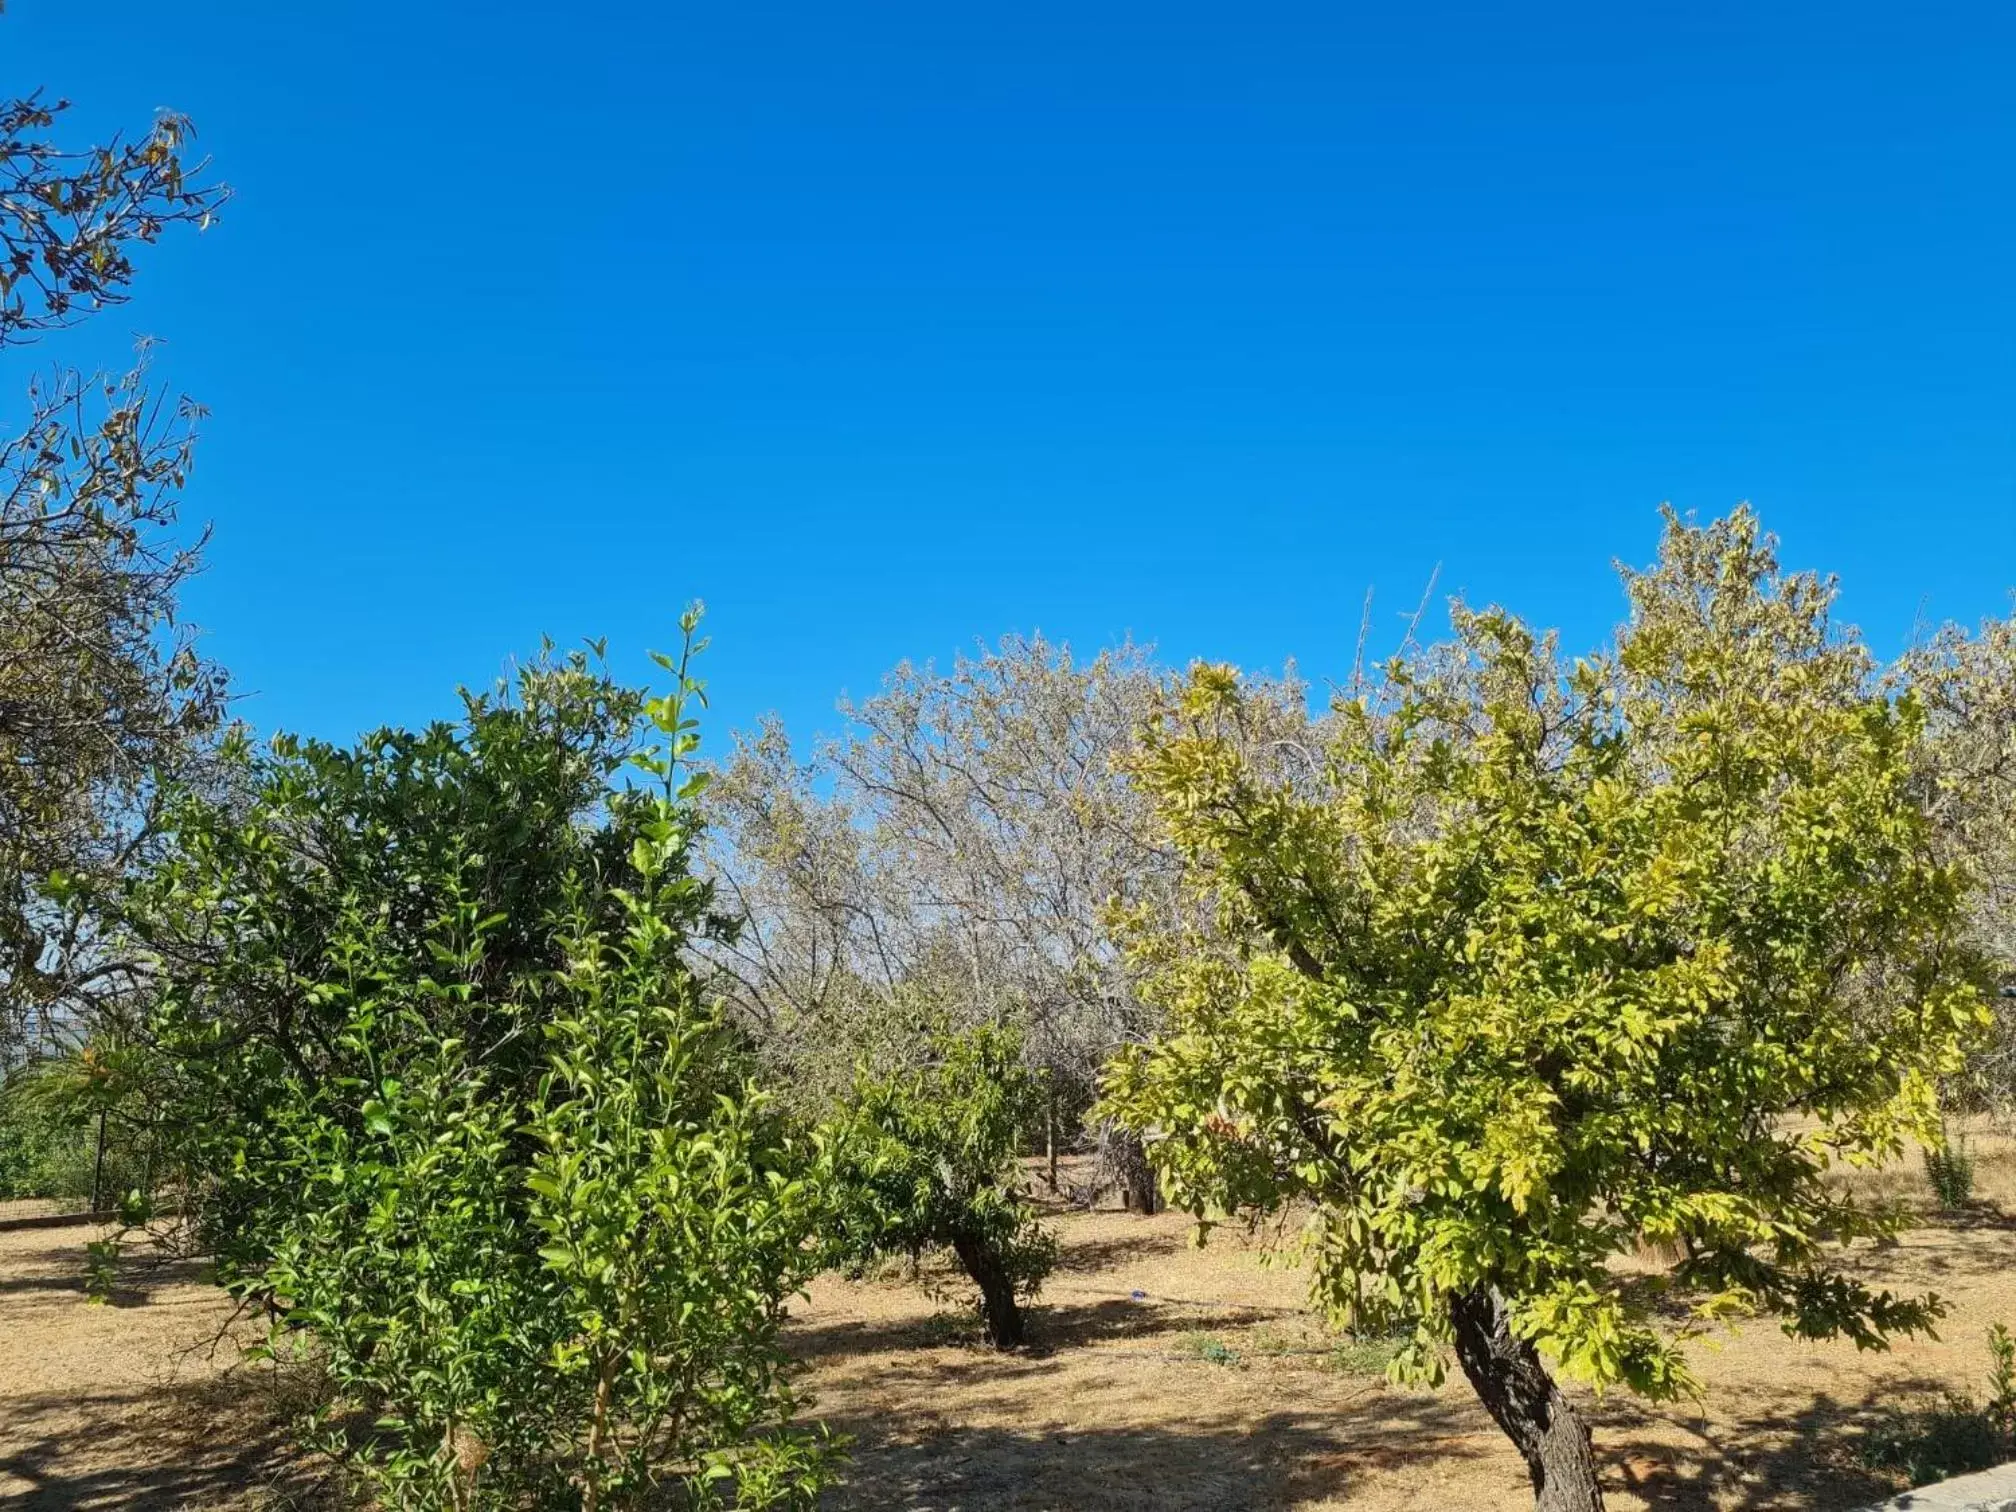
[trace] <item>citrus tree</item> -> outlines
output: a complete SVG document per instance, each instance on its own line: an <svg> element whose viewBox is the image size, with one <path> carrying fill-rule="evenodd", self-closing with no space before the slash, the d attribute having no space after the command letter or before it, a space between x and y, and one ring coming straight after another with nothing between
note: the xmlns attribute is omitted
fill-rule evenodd
<svg viewBox="0 0 2016 1512"><path fill-rule="evenodd" d="M756 1086L743 1039L724 1024L685 961L688 942L709 927L709 890L687 872L700 780L689 768L697 688L684 657L667 662L674 690L653 699L611 683L586 657L530 666L513 692L469 697L463 720L417 733L382 731L349 750L300 741L246 761L236 801L183 806L173 856L134 892L131 921L156 954L163 1001L153 1021L196 1203L225 1284L272 1319L271 1351L307 1348L331 1382L310 1433L383 1503L405 1507L625 1506L806 1505L824 1476L828 1447L791 1429L793 1402L778 1336L784 1305L814 1260L811 1148ZM627 763L651 779L633 787L615 781Z"/></svg>
<svg viewBox="0 0 2016 1512"><path fill-rule="evenodd" d="M1035 1292L1054 1264L1057 1246L1021 1190L1017 1140L1043 1102L1040 1081L1024 1064L1019 1038L1012 1030L982 1025L933 1037L921 1063L878 1076L864 1069L853 1093L827 1128L831 1259L856 1265L882 1255L916 1255L927 1249L950 1249L977 1287L987 1337L999 1348L1025 1343L1025 1322L1018 1299Z"/></svg>
<svg viewBox="0 0 2016 1512"><path fill-rule="evenodd" d="M1307 1204L1315 1290L1339 1321L1409 1331L1396 1371L1434 1378L1448 1351L1527 1463L1538 1506L1558 1512L1602 1505L1589 1434L1556 1376L1667 1397L1693 1389L1682 1344L1610 1263L1644 1247L1679 1255L1672 1277L1697 1317L1773 1313L1798 1337L1845 1335L1870 1348L1936 1318L1937 1299L1876 1293L1828 1263L1828 1245L1885 1230L1824 1178L1831 1164L1875 1162L1936 1131L1935 1082L1958 1064L1986 1014L1965 931L1965 878L1940 858L1913 784L1923 718L1913 699L1873 696L1870 658L1830 621L1831 583L1782 571L1748 511L1702 529L1670 516L1658 565L1625 575L1631 614L1608 651L1571 664L1508 613L1455 610L1455 645L1390 665L1378 693L1344 703L1299 771L1268 778L1242 755L1243 688L1229 668L1196 667L1133 766L1214 912L1200 927L1132 919L1132 958L1169 1031L1111 1073L1112 1110L1147 1133L1174 1196L1202 1218Z"/></svg>

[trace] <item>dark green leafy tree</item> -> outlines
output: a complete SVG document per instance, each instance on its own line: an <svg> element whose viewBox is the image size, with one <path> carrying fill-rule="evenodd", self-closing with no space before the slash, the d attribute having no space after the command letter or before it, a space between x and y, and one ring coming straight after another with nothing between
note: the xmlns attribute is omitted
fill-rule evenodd
<svg viewBox="0 0 2016 1512"><path fill-rule="evenodd" d="M546 1069L542 1034L582 877L622 875L632 822L610 786L635 752L643 695L613 684L582 654L526 666L513 687L467 696L460 722L369 734L353 748L281 737L267 753L234 739L225 753L234 770L219 795L186 795L172 818L173 849L132 888L125 919L163 985L153 1030L175 1065L184 1164L208 1182L201 1213L224 1275L250 1285L270 1259L270 1238L298 1203L270 1163L297 1146L277 1114L324 1100L340 1124L361 1131L369 1089L382 1084L386 1037L403 1047L420 1042L414 1022L481 1068L486 1081L514 1103L527 1103Z"/></svg>
<svg viewBox="0 0 2016 1512"><path fill-rule="evenodd" d="M734 1485L736 1506L811 1504L830 1457L829 1445L770 1430L789 1417L793 1403L777 1338L785 1301L816 1263L809 1239L824 1210L807 1161L809 1148L755 1081L746 1043L703 998L686 952L711 903L711 889L688 871L699 819L693 805L709 778L689 765L699 737L691 708L702 692L689 667L697 614L687 615L687 652L667 666L676 688L644 709L666 743L632 758L658 785L631 807L627 885L610 890L619 910L612 920L582 892L571 921L557 1011L544 1027L548 1064L526 1125L539 1147L526 1183L553 1299L544 1319L564 1433L575 1455L583 1509L645 1503L662 1480L682 1478L689 1502L710 1503L718 1483Z"/></svg>
<svg viewBox="0 0 2016 1512"><path fill-rule="evenodd" d="M751 1081L751 1059L698 991L684 952L709 922L709 892L687 874L697 788L687 769L698 689L683 658L669 662L674 691L651 699L612 684L585 656L534 664L507 693L468 696L461 722L368 737L354 751L295 741L247 761L241 804L193 802L178 814L176 855L134 893L134 919L157 950L166 987L155 1027L176 1073L183 1146L225 1284L269 1309L273 1351L309 1348L334 1386L310 1431L384 1503L413 1507L804 1505L817 1490L831 1451L790 1428L792 1401L777 1337L785 1300L806 1276L817 1204L803 1174L811 1153ZM626 764L646 769L650 786L616 784Z"/></svg>
<svg viewBox="0 0 2016 1512"><path fill-rule="evenodd" d="M1177 1198L1201 1217L1306 1205L1316 1294L1341 1322L1411 1331L1401 1371L1435 1376L1448 1349L1528 1464L1539 1507L1562 1512L1602 1505L1588 1431L1555 1375L1667 1397L1693 1389L1682 1345L1610 1262L1645 1247L1679 1254L1673 1278L1701 1324L1732 1313L1776 1314L1796 1337L1845 1335L1866 1348L1933 1321L1938 1300L1876 1292L1829 1262L1831 1243L1885 1234L1894 1218L1857 1208L1827 1176L1830 1166L1894 1159L1906 1138L1937 1138L1937 1085L1960 1064L1986 1018L1963 870L1945 860L1920 796L1921 706L1880 696L1867 652L1829 620L1830 583L1782 571L1748 511L1704 529L1670 519L1659 564L1626 577L1632 611L1611 649L1571 665L1508 613L1457 611L1454 647L1394 663L1375 695L1342 703L1323 748L1294 781L1270 779L1244 756L1241 680L1225 667L1196 668L1135 766L1213 911L1208 928L1137 917L1134 960L1170 1031L1112 1076L1112 1109L1146 1134Z"/></svg>
<svg viewBox="0 0 2016 1512"><path fill-rule="evenodd" d="M1019 1300L1034 1293L1055 1263L1056 1245L1021 1189L1017 1142L1043 1107L1040 1079L1026 1068L1015 1032L983 1025L934 1037L924 1063L879 1076L865 1072L828 1131L832 1258L857 1265L877 1257L949 1249L979 1289L981 1314L989 1341L1005 1349L1025 1343L1025 1323Z"/></svg>

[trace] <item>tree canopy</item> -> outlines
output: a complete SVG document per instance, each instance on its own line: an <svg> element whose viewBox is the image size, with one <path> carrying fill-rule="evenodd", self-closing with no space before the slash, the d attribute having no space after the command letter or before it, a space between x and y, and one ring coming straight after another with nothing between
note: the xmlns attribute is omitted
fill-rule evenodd
<svg viewBox="0 0 2016 1512"><path fill-rule="evenodd" d="M131 962L107 950L95 889L129 869L148 842L159 776L188 763L221 717L225 682L176 620L178 593L198 564L202 538L176 535L199 409L151 386L144 357L125 375L91 377L59 367L28 385L26 418L12 439L0 441L0 1008L0 1064L39 1054L82 1033L98 1009L132 989ZM38 93L0 102L0 354L15 350L129 298L136 250L178 224L207 225L228 192L185 158L193 130L185 118L163 112L142 136L74 147L58 140L66 104Z"/></svg>
<svg viewBox="0 0 2016 1512"><path fill-rule="evenodd" d="M1915 697L1882 697L1866 650L1830 619L1831 583L1784 572L1748 511L1703 528L1670 517L1658 565L1624 575L1631 613L1611 648L1573 663L1507 612L1457 608L1454 645L1393 663L1376 695L1349 701L1293 781L1260 774L1241 752L1247 698L1230 668L1198 666L1132 764L1214 912L1205 929L1136 916L1131 942L1144 993L1168 1015L1169 1032L1113 1073L1112 1108L1146 1133L1176 1197L1200 1216L1313 1204L1307 1238L1319 1297L1341 1322L1410 1331L1402 1372L1436 1374L1447 1345L1528 1462L1543 1507L1600 1505L1585 1432L1547 1371L1666 1397L1692 1388L1682 1346L1609 1262L1651 1244L1679 1252L1674 1274L1699 1319L1766 1310L1806 1338L1844 1333L1867 1346L1935 1319L1937 1300L1876 1293L1827 1263L1828 1244L1887 1231L1826 1179L1830 1165L1893 1156L1906 1136L1936 1138L1936 1086L1959 1065L1986 1017L1977 957L1966 937L1964 871L1940 853L1914 785L1926 714Z"/></svg>
<svg viewBox="0 0 2016 1512"><path fill-rule="evenodd" d="M691 1506L805 1504L822 1476L823 1448L786 1430L793 1405L778 1335L784 1301L812 1264L818 1193L805 1180L812 1148L757 1084L747 1045L701 989L687 952L711 923L709 890L689 873L701 781L690 769L698 688L684 658L668 663L675 687L659 698L622 687L580 654L538 661L495 693L465 695L464 717L419 731L379 730L350 747L283 739L269 755L238 749L242 770L223 801L192 795L171 812L173 855L133 889L127 916L157 960L163 988L150 1024L188 1186L184 1200L228 1287L271 1317L274 1349L309 1342L328 1379L310 1436L381 1499L415 1507L644 1506L675 1484ZM648 786L618 785L625 767L644 769Z"/></svg>

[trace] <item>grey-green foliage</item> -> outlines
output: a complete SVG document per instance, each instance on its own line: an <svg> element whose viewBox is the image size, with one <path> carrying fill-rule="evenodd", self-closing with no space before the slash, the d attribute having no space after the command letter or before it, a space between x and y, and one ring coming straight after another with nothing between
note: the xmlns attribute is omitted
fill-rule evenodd
<svg viewBox="0 0 2016 1512"><path fill-rule="evenodd" d="M144 360L122 376L91 376L50 363L40 347L31 366L15 370L27 392L22 412L0 439L0 1069L68 1050L145 997L131 962L106 939L101 893L147 848L160 772L191 770L223 710L224 680L177 618L179 591L197 567L202 534L177 529L199 410L152 384ZM188 159L190 123L164 111L143 134L87 143L65 129L67 105L38 92L0 101L0 359L129 297L140 249L179 223L206 224L226 193Z"/></svg>
<svg viewBox="0 0 2016 1512"><path fill-rule="evenodd" d="M765 1049L812 1105L828 1106L849 1089L859 1059L890 1070L927 1054L920 1022L1017 1025L1026 1055L1067 1117L1089 1104L1098 1069L1116 1046L1141 1040L1157 1022L1129 985L1107 929L1112 904L1176 908L1176 858L1116 761L1132 747L1167 672L1131 643L1084 658L1040 637L1009 637L945 670L901 663L873 697L844 705L845 733L806 754L773 722L739 744L711 792L709 872L719 879L723 905L746 926L709 955ZM1297 735L1307 718L1300 687L1291 678L1270 685L1260 743Z"/></svg>
<svg viewBox="0 0 2016 1512"><path fill-rule="evenodd" d="M369 737L355 751L297 742L250 764L247 803L189 806L179 818L177 856L135 893L133 918L158 951L168 981L156 1027L169 1064L196 1198L229 1287L274 1309L273 1351L310 1348L333 1386L310 1430L380 1502L407 1507L805 1505L832 1458L824 1440L797 1432L779 1333L785 1300L806 1276L818 1194L805 1178L811 1149L756 1085L743 1042L704 997L684 957L691 938L709 927L709 891L688 873L699 779L690 770L698 692L684 657L668 662L673 692L643 699L578 658L528 668L514 696L472 698L459 724ZM631 789L613 781L628 762L651 781Z"/></svg>
<svg viewBox="0 0 2016 1512"><path fill-rule="evenodd" d="M1971 631L1948 625L1906 656L1892 674L1895 685L1910 688L1927 711L1927 737L1923 747L1923 797L1944 853L1966 869L1974 884L1970 905L1975 939L1994 965L2000 989L1993 1032L1951 1090L1964 1102L2004 1109L2016 1103L2016 621L1988 619Z"/></svg>

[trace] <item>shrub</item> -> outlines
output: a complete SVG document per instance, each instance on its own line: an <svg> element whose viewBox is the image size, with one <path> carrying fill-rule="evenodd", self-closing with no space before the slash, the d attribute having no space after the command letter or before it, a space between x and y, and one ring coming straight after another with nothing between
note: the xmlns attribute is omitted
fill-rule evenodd
<svg viewBox="0 0 2016 1512"><path fill-rule="evenodd" d="M1974 1186L1974 1161L1966 1146L1964 1136L1957 1140L1947 1137L1944 1130L1938 1143L1927 1146L1924 1151L1925 1170L1941 1209L1950 1212L1962 1210L1972 1201Z"/></svg>
<svg viewBox="0 0 2016 1512"><path fill-rule="evenodd" d="M736 1480L738 1506L808 1503L825 1467L825 1445L771 1430L793 1405L778 1336L785 1298L808 1274L817 1208L800 1147L716 1014L700 1006L679 954L681 939L657 911L643 907L615 943L584 931L566 975L573 1004L547 1027L551 1068L526 1126L540 1146L528 1183L543 1262L556 1279L544 1318L560 1432L575 1445L582 1484L641 1498L667 1467ZM685 886L646 859L646 877Z"/></svg>
<svg viewBox="0 0 2016 1512"><path fill-rule="evenodd" d="M1033 1294L1054 1265L1057 1247L1020 1188L1016 1139L1041 1097L1040 1080L1023 1066L1018 1036L1006 1029L985 1026L933 1038L930 1063L878 1077L863 1071L848 1102L827 1129L828 1171L835 1211L830 1252L835 1261L860 1265L881 1256L949 1247L979 1289L983 1321L990 1341L1003 1349L1024 1343L1025 1327L1018 1299Z"/></svg>
<svg viewBox="0 0 2016 1512"><path fill-rule="evenodd" d="M1174 1352L1183 1357L1221 1366L1233 1366L1240 1363L1241 1354L1220 1338L1201 1332L1191 1332L1178 1337Z"/></svg>
<svg viewBox="0 0 2016 1512"><path fill-rule="evenodd" d="M794 1406L777 1337L785 1298L805 1279L815 1209L804 1177L811 1153L754 1085L742 1045L703 999L683 953L709 919L709 892L686 873L700 779L687 775L698 686L680 657L672 694L648 701L608 683L579 660L529 669L515 699L471 698L461 725L372 736L354 751L296 743L250 769L246 803L184 810L177 863L152 882L152 936L177 963L157 1025L177 1067L186 1141L227 1284L273 1312L272 1353L309 1345L332 1385L310 1431L382 1503L411 1508L577 1505L589 1512L676 1499L683 1507L805 1505L826 1476L832 1448L790 1428ZM651 790L612 791L609 779L629 759L656 779ZM663 743L640 750L632 726L642 714Z"/></svg>
<svg viewBox="0 0 2016 1512"><path fill-rule="evenodd" d="M0 1199L70 1197L81 1198L89 1194L91 1169L95 1158L95 1138L87 1125L49 1109L34 1093L34 1072L20 1070L0 1086Z"/></svg>
<svg viewBox="0 0 2016 1512"><path fill-rule="evenodd" d="M0 1198L45 1198L85 1204L96 1194L104 1210L137 1192L151 1195L161 1164L161 1115L154 1062L144 1049L103 1036L77 1050L35 1062L14 1072L0 1088Z"/></svg>

